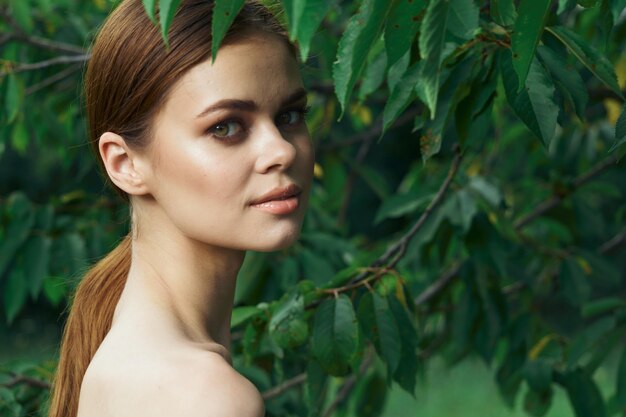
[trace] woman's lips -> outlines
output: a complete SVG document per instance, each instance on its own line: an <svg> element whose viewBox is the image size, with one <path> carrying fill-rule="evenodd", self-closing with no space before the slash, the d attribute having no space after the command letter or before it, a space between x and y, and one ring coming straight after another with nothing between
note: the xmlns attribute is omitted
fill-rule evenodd
<svg viewBox="0 0 626 417"><path fill-rule="evenodd" d="M273 214L288 214L296 210L299 205L299 195L283 199L279 199L267 201L262 203L256 204L250 206Z"/></svg>

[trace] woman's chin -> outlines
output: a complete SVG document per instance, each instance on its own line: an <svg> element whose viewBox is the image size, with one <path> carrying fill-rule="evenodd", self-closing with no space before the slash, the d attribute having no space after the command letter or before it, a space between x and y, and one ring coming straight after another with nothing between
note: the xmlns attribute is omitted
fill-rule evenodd
<svg viewBox="0 0 626 417"><path fill-rule="evenodd" d="M248 249L261 252L270 252L282 250L287 248L291 246L299 239L300 235L300 228L296 228L298 229L290 233L285 233L280 236L273 237L269 236L259 236L255 241L253 246Z"/></svg>

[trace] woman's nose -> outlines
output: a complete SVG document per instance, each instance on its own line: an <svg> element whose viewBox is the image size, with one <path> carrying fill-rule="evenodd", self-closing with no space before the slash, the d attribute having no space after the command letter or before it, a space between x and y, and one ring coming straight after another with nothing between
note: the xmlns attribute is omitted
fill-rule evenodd
<svg viewBox="0 0 626 417"><path fill-rule="evenodd" d="M273 169L285 170L292 165L297 153L296 148L290 138L296 133L291 134L287 132L283 132L273 123L266 123L258 132L258 157L256 163L256 170L260 173L266 173Z"/></svg>

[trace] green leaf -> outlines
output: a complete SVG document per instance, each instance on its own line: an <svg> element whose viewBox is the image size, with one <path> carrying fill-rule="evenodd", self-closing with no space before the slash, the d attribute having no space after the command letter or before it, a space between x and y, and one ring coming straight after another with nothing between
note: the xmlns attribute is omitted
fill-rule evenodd
<svg viewBox="0 0 626 417"><path fill-rule="evenodd" d="M387 75L387 84L390 92L395 90L396 87L408 69L411 57L410 51L407 51L402 57L393 64L389 66L389 69Z"/></svg>
<svg viewBox="0 0 626 417"><path fill-rule="evenodd" d="M576 1L577 0L559 0L558 3L557 15L561 15L563 13L567 11L570 11L577 6Z"/></svg>
<svg viewBox="0 0 626 417"><path fill-rule="evenodd" d="M381 135L382 137L389 127L405 109L411 101L414 88L421 74L423 61L419 61L408 69L402 78L395 87L385 105L383 115L383 127Z"/></svg>
<svg viewBox="0 0 626 417"><path fill-rule="evenodd" d="M248 300L259 286L260 282L259 277L263 268L266 263L267 253L252 251L247 251L241 268L238 274L236 290L235 289L234 305Z"/></svg>
<svg viewBox="0 0 626 417"><path fill-rule="evenodd" d="M615 140L613 144L609 150L609 153L613 152L616 149L626 143L626 106L623 106L622 111L616 123L615 130Z"/></svg>
<svg viewBox="0 0 626 417"><path fill-rule="evenodd" d="M605 404L601 394L595 382L586 374L580 370L576 370L560 376L557 380L566 390L571 404L574 410L576 417L607 417Z"/></svg>
<svg viewBox="0 0 626 417"><path fill-rule="evenodd" d="M329 378L323 371L317 360L313 357L309 357L306 372L307 376L305 384L305 389L304 398L308 412L307 417L317 417L322 414L322 408L324 404L326 389L328 385Z"/></svg>
<svg viewBox="0 0 626 417"><path fill-rule="evenodd" d="M310 280L319 286L323 285L329 281L335 274L333 266L323 257L307 248L303 248L299 254L299 260L302 266L303 273L303 277Z"/></svg>
<svg viewBox="0 0 626 417"><path fill-rule="evenodd" d="M393 379L407 392L415 398L416 377L418 370L418 362L416 350L418 346L418 335L414 325L410 320L408 312L394 295L388 298L391 311L398 325L401 343L401 351L400 362L402 365L397 368L393 375ZM402 285L398 282L397 285Z"/></svg>
<svg viewBox="0 0 626 417"><path fill-rule="evenodd" d="M18 267L14 267L9 274L3 292L3 300L8 324L11 324L16 316L24 305L27 299L28 289L23 269Z"/></svg>
<svg viewBox="0 0 626 417"><path fill-rule="evenodd" d="M276 267L277 273L280 278L280 287L286 291L295 285L298 281L299 273L297 260L293 257L289 257L281 261Z"/></svg>
<svg viewBox="0 0 626 417"><path fill-rule="evenodd" d="M358 331L358 326L352 303L345 294L340 294L338 297L324 300L318 308L315 314L311 342L311 353L317 358L324 369L331 375L339 376L349 373L349 363L357 353Z"/></svg>
<svg viewBox="0 0 626 417"><path fill-rule="evenodd" d="M553 102L553 97L555 88L545 71L537 59L533 59L528 75L525 89L518 93L517 88L518 83L517 76L512 66L512 60L510 52L504 51L501 61L501 71L507 99L516 114L526 125L542 142L544 147L548 147L555 132L559 107Z"/></svg>
<svg viewBox="0 0 626 417"><path fill-rule="evenodd" d="M395 63L409 51L419 29L419 17L426 5L426 0L404 0L396 2L395 7L391 10L384 29L385 46L388 59L389 67Z"/></svg>
<svg viewBox="0 0 626 417"><path fill-rule="evenodd" d="M624 409L626 406L626 346L622 353L621 358L619 363L616 378L617 376L616 387L616 398L619 408Z"/></svg>
<svg viewBox="0 0 626 417"><path fill-rule="evenodd" d="M214 62L219 48L229 28L239 12L245 0L215 0L212 15L212 62Z"/></svg>
<svg viewBox="0 0 626 417"><path fill-rule="evenodd" d="M568 66L564 58L560 56L550 48L544 45L540 45L537 49L539 56L552 75L552 79L559 88L561 92L569 101L580 119L584 120L584 113L589 97L584 83L579 73L575 69Z"/></svg>
<svg viewBox="0 0 626 417"><path fill-rule="evenodd" d="M505 358L497 370L496 375L496 380L498 384L498 390L502 398L511 409L515 406L515 400L523 379L521 370L523 366L527 353L525 348L522 348L509 346Z"/></svg>
<svg viewBox="0 0 626 417"><path fill-rule="evenodd" d="M524 399L524 410L534 417L541 417L545 415L549 410L552 404L553 393L553 389L550 387L542 391L537 391L533 389L529 389L526 393Z"/></svg>
<svg viewBox="0 0 626 417"><path fill-rule="evenodd" d="M11 124L16 118L19 112L23 98L23 89L20 80L12 73L7 74L7 85L5 99L5 107L7 120L7 124Z"/></svg>
<svg viewBox="0 0 626 417"><path fill-rule="evenodd" d="M379 372L370 372L362 377L353 393L355 404L355 415L361 417L380 417L384 408L387 395L387 390L385 386L385 381Z"/></svg>
<svg viewBox="0 0 626 417"><path fill-rule="evenodd" d="M142 0L143 5L149 19L156 25L158 25L158 23L155 16L156 0Z"/></svg>
<svg viewBox="0 0 626 417"><path fill-rule="evenodd" d="M573 339L570 345L567 357L567 366L572 369L576 367L580 359L587 353L591 351L605 338L607 334L615 328L616 324L615 318L612 316L605 316L584 327L582 331Z"/></svg>
<svg viewBox="0 0 626 417"><path fill-rule="evenodd" d="M479 20L479 9L474 0L451 0L447 25L449 31L456 36L462 39L467 40L471 39L478 26Z"/></svg>
<svg viewBox="0 0 626 417"><path fill-rule="evenodd" d="M13 149L21 156L25 157L27 152L29 141L29 133L26 127L26 123L19 119L13 126L11 137L11 144Z"/></svg>
<svg viewBox="0 0 626 417"><path fill-rule="evenodd" d="M622 12L626 6L626 0L612 0L611 2L610 0L610 5L611 13L613 17L613 22L617 22Z"/></svg>
<svg viewBox="0 0 626 417"><path fill-rule="evenodd" d="M579 35L564 27L558 26L545 28L561 41L570 51L576 57L599 79L622 99L624 99L615 74L613 66L607 58L590 45Z"/></svg>
<svg viewBox="0 0 626 417"><path fill-rule="evenodd" d="M464 349L469 343L473 335L479 315L479 305L480 301L473 287L469 285L465 285L460 298L452 314L451 336L453 341L460 349Z"/></svg>
<svg viewBox="0 0 626 417"><path fill-rule="evenodd" d="M478 194L486 200L491 206L497 207L503 199L502 194L498 188L483 177L479 175L475 175L470 178L468 185L468 189Z"/></svg>
<svg viewBox="0 0 626 417"><path fill-rule="evenodd" d="M44 294L51 304L56 307L65 297L69 290L67 282L63 277L55 276L47 276L43 283L43 290Z"/></svg>
<svg viewBox="0 0 626 417"><path fill-rule="evenodd" d="M517 17L517 14L513 0L492 0L491 3L490 11L492 19L497 23L502 26L511 26L514 24Z"/></svg>
<svg viewBox="0 0 626 417"><path fill-rule="evenodd" d="M475 201L471 193L466 188L462 188L445 201L441 208L442 212L444 213L452 224L462 227L464 233L467 233L471 225L472 220L478 211Z"/></svg>
<svg viewBox="0 0 626 417"><path fill-rule="evenodd" d="M412 213L418 209L425 208L433 197L431 194L423 195L422 192L415 192L410 193L394 195L384 200L375 217L374 224L379 224L383 219L400 217Z"/></svg>
<svg viewBox="0 0 626 417"><path fill-rule="evenodd" d="M384 49L373 58L373 59L366 67L358 93L358 100L363 101L372 93L378 89L381 86L385 79L387 64L387 55Z"/></svg>
<svg viewBox="0 0 626 417"><path fill-rule="evenodd" d="M386 179L381 174L379 171L367 165L358 163L348 156L343 157L349 165L379 198L382 200L386 199L390 193L389 186Z"/></svg>
<svg viewBox="0 0 626 417"><path fill-rule="evenodd" d="M304 306L303 297L296 293L296 295L280 305L278 309L273 315L269 323L269 333L280 347L287 349L291 349L301 345L307 341L309 333L308 324L304 316Z"/></svg>
<svg viewBox="0 0 626 417"><path fill-rule="evenodd" d="M385 0L364 0L356 14L352 16L339 42L337 56L332 68L335 90L341 109L339 120L342 119L354 85L364 66L368 52L379 36L384 22L392 2Z"/></svg>
<svg viewBox="0 0 626 417"><path fill-rule="evenodd" d="M534 390L541 392L548 390L552 382L552 372L553 374L552 364L548 359L542 358L536 358L538 359L528 361L525 365L523 372L528 385Z"/></svg>
<svg viewBox="0 0 626 417"><path fill-rule="evenodd" d="M591 291L591 287L588 276L583 270L578 262L574 259L568 257L562 264L559 276L559 280L562 292L569 301L574 305L578 305L584 302L589 298Z"/></svg>
<svg viewBox="0 0 626 417"><path fill-rule="evenodd" d="M15 192L10 195L7 202L8 224L5 235L12 237L4 240L0 243L0 277L3 276L9 264L28 237L35 222L35 213L32 204L23 192Z"/></svg>
<svg viewBox="0 0 626 417"><path fill-rule="evenodd" d="M232 312L231 319L231 328L234 328L244 323L261 313L263 310L257 307L253 306L241 306L239 307L235 307Z"/></svg>
<svg viewBox="0 0 626 417"><path fill-rule="evenodd" d="M430 111L431 119L435 118L436 114L441 62L447 24L450 0L441 0L439 1L433 1L429 3L422 25L419 40L419 47L424 61L423 70L421 76L421 83L424 89L426 103Z"/></svg>
<svg viewBox="0 0 626 417"><path fill-rule="evenodd" d="M306 62L309 52L311 41L313 36L328 12L333 5L333 2L328 0L295 0L293 9L294 19L292 32L297 40L302 57L302 61Z"/></svg>
<svg viewBox="0 0 626 417"><path fill-rule="evenodd" d="M623 298L617 297L604 297L606 298L597 299L584 304L581 311L582 316L586 318L591 317L595 315L607 313L620 308L626 308L626 302Z"/></svg>
<svg viewBox="0 0 626 417"><path fill-rule="evenodd" d="M9 389L2 386L0 386L0 415L8 417L22 417L24 414L22 405L19 402L12 390Z"/></svg>
<svg viewBox="0 0 626 417"><path fill-rule="evenodd" d="M518 76L518 81L517 92L521 91L526 84L526 80L532 62L535 55L535 51L540 38L543 31L550 4L550 0L521 0L518 9L518 13L513 32L511 36L511 45L513 60L513 67Z"/></svg>
<svg viewBox="0 0 626 417"><path fill-rule="evenodd" d="M29 291L32 299L36 300L40 292L44 280L48 274L48 265L50 254L50 250L52 242L50 236L34 235L25 243L23 251L25 260L24 271Z"/></svg>
<svg viewBox="0 0 626 417"><path fill-rule="evenodd" d="M9 0L10 12L10 16L12 16L22 29L28 33L33 32L33 20L32 18L33 14L30 6L28 0Z"/></svg>
<svg viewBox="0 0 626 417"><path fill-rule="evenodd" d="M365 336L373 343L378 353L387 365L389 374L393 374L400 363L401 350L400 335L396 321L389 307L389 303L387 298L382 297L376 292L369 291L361 298L358 309L358 319Z"/></svg>
<svg viewBox="0 0 626 417"><path fill-rule="evenodd" d="M165 43L167 48L169 49L169 43L168 32L173 19L181 0L159 0L159 15L161 30L162 37Z"/></svg>

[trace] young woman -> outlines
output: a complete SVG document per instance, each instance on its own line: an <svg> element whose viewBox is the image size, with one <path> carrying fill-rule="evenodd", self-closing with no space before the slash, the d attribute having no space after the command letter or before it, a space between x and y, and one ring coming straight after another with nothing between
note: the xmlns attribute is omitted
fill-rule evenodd
<svg viewBox="0 0 626 417"><path fill-rule="evenodd" d="M314 153L304 117L307 99L301 78L296 51L273 14L257 2L247 1L227 34L213 65L211 61L211 0L183 0L169 31L170 48L168 52L157 29L149 20L140 0L124 0L108 18L95 39L85 78L85 101L92 146L112 186L131 204L131 231L119 245L84 276L75 294L63 336L61 353L50 404L50 417L195 417L259 417L265 415L262 397L253 384L233 369L230 354L230 321L237 274L247 250L272 251L287 247L298 239L312 181Z"/></svg>

